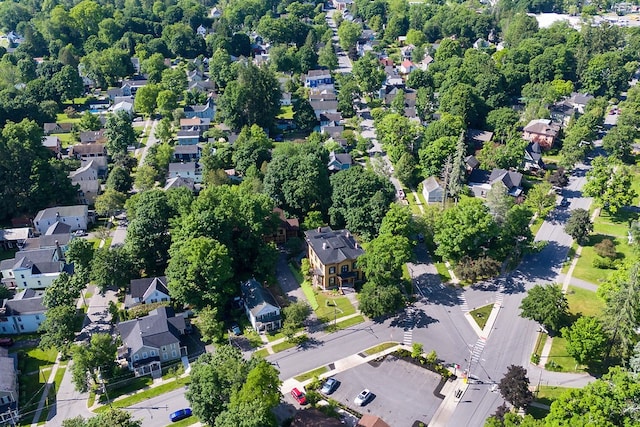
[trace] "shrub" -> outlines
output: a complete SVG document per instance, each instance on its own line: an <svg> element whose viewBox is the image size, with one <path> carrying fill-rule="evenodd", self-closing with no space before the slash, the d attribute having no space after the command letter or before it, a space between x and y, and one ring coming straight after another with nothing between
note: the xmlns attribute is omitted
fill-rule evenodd
<svg viewBox="0 0 640 427"><path fill-rule="evenodd" d="M615 246L614 242L610 239L604 239L599 243L594 246L594 250L599 256L604 258L615 259L617 255Z"/></svg>
<svg viewBox="0 0 640 427"><path fill-rule="evenodd" d="M318 376L316 374L311 381L305 386L306 390L310 391L309 390L313 391L319 389L321 385L321 382Z"/></svg>
<svg viewBox="0 0 640 427"><path fill-rule="evenodd" d="M562 370L562 366L552 360L545 365L545 369L551 371L560 371Z"/></svg>
<svg viewBox="0 0 640 427"><path fill-rule="evenodd" d="M170 303L167 301L163 302L160 302L148 304L144 304L136 306L132 308L127 311L127 319L133 319L143 317L147 315L151 311L159 307L164 306L169 306Z"/></svg>
<svg viewBox="0 0 640 427"><path fill-rule="evenodd" d="M593 259L592 263L593 267L600 269L611 269L615 268L615 264L613 260L609 258L605 258L598 256L597 256Z"/></svg>
<svg viewBox="0 0 640 427"><path fill-rule="evenodd" d="M531 363L535 364L536 366L540 361L540 355L536 354L538 353L533 353L531 356Z"/></svg>
<svg viewBox="0 0 640 427"><path fill-rule="evenodd" d="M417 359L423 352L423 345L419 343L413 343L412 346L412 352L411 357L415 359Z"/></svg>
<svg viewBox="0 0 640 427"><path fill-rule="evenodd" d="M315 407L318 402L323 398L317 391L313 390L307 390L306 396L307 400L310 405Z"/></svg>
<svg viewBox="0 0 640 427"><path fill-rule="evenodd" d="M436 363L437 359L437 354L435 350L433 350L426 355L426 359L427 363L432 364L432 365Z"/></svg>

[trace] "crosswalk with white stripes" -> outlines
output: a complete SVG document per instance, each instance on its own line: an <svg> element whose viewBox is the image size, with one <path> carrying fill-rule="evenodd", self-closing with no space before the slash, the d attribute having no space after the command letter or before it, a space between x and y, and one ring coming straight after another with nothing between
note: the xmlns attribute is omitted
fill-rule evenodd
<svg viewBox="0 0 640 427"><path fill-rule="evenodd" d="M404 326L403 343L404 345L411 346L413 342L413 330L415 325L414 312L413 308L406 311L407 316L404 322Z"/></svg>
<svg viewBox="0 0 640 427"><path fill-rule="evenodd" d="M474 346L472 351L471 362L478 362L486 344L486 340L482 338L479 338L476 342Z"/></svg>
<svg viewBox="0 0 640 427"><path fill-rule="evenodd" d="M469 311L469 307L468 306L467 301L462 291L457 291L457 296L458 302L463 312L465 313Z"/></svg>

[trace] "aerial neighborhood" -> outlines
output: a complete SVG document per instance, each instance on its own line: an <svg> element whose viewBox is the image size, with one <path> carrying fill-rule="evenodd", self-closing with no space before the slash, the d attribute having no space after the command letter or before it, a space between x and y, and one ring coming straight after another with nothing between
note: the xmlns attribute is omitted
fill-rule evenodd
<svg viewBox="0 0 640 427"><path fill-rule="evenodd" d="M196 426L222 427L319 426L385 427L450 426L640 426L640 86L640 7L631 3L555 1L301 0L32 1L0 1L0 426L113 427Z"/></svg>

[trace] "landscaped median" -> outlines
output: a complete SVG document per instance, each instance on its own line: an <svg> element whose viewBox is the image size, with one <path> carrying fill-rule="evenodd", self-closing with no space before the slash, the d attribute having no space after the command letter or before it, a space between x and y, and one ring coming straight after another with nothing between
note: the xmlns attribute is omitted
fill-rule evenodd
<svg viewBox="0 0 640 427"><path fill-rule="evenodd" d="M171 379L161 384L157 385L153 384L147 388L126 397L118 398L108 404L93 409L93 412L98 413L106 411L109 407L118 408L128 407L149 399L159 396L190 384L190 376L184 376L175 379Z"/></svg>

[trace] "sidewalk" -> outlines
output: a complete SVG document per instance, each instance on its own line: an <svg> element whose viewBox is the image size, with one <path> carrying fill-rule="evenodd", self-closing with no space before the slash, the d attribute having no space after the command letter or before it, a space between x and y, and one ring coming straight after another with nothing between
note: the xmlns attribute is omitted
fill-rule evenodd
<svg viewBox="0 0 640 427"><path fill-rule="evenodd" d="M50 388L54 383L55 377L59 367L61 358L61 353L58 353L54 364L51 369L50 373L42 395L35 413L33 419L32 427L36 427L40 418L45 405L49 395Z"/></svg>

